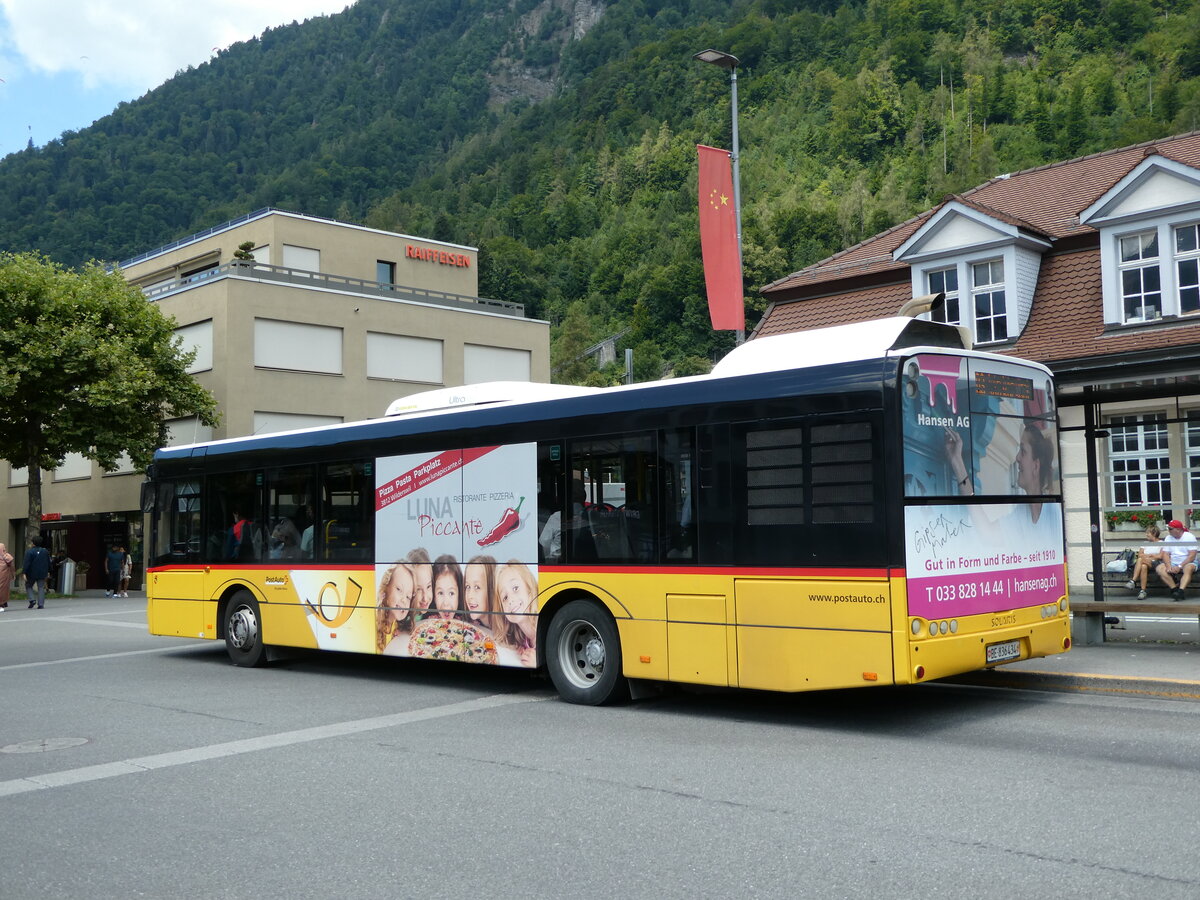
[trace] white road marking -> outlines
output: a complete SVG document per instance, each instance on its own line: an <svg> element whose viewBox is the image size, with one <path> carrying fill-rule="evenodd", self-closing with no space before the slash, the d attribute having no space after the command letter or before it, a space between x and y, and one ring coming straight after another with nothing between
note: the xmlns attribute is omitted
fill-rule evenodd
<svg viewBox="0 0 1200 900"><path fill-rule="evenodd" d="M181 645L175 646L167 646L152 649L118 652L80 657L76 657L6 665L0 666L0 671L91 661L141 655L194 649L195 644Z"/></svg>
<svg viewBox="0 0 1200 900"><path fill-rule="evenodd" d="M466 714L521 703L537 702L551 698L544 695L507 694L489 696L431 708L325 725L118 761L0 782L0 797L135 774L166 768L381 729L406 725L450 716Z"/></svg>

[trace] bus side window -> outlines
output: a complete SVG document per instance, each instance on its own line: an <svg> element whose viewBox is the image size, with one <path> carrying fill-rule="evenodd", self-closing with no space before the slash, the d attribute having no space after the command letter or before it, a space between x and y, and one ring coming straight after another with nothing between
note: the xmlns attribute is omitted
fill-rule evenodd
<svg viewBox="0 0 1200 900"><path fill-rule="evenodd" d="M879 529L882 468L880 430L873 418L844 414L746 422L737 432L742 493L741 514L737 529L738 555L743 562L758 565L877 565L886 558L887 548Z"/></svg>
<svg viewBox="0 0 1200 900"><path fill-rule="evenodd" d="M266 474L268 499L267 503L269 536L267 554L270 559L311 559L313 538L311 498L314 494L314 468L310 466L295 466L269 470Z"/></svg>
<svg viewBox="0 0 1200 900"><path fill-rule="evenodd" d="M207 479L204 496L205 531L207 536L205 551L206 561L222 563L259 561L264 557L265 537L263 527L262 472L243 471L211 476Z"/></svg>
<svg viewBox="0 0 1200 900"><path fill-rule="evenodd" d="M158 483L154 510L157 521L155 532L156 542L152 557L156 565L199 561L202 548L201 501L200 478Z"/></svg>
<svg viewBox="0 0 1200 900"><path fill-rule="evenodd" d="M568 561L590 562L653 561L658 558L658 533L656 436L652 434L636 434L613 438L601 438L571 443L570 469L582 483L585 495L583 519L568 546Z"/></svg>
<svg viewBox="0 0 1200 900"><path fill-rule="evenodd" d="M315 537L319 558L334 560L371 560L374 554L374 496L373 481L370 472L372 464L367 462L339 463L321 466L319 486L321 497L318 513L320 518Z"/></svg>
<svg viewBox="0 0 1200 900"><path fill-rule="evenodd" d="M695 560L695 544L695 435L691 429L664 433L661 445L660 475L664 516L664 541L666 558L672 560Z"/></svg>
<svg viewBox="0 0 1200 900"><path fill-rule="evenodd" d="M538 563L558 563L562 561L562 527L563 509L566 502L564 487L564 444L539 444L537 454L537 482L538 486L537 509Z"/></svg>

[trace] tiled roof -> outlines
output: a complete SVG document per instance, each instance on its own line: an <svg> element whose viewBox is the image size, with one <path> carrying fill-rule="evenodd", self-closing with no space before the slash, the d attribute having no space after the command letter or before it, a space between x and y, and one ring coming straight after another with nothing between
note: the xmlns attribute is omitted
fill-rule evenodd
<svg viewBox="0 0 1200 900"><path fill-rule="evenodd" d="M800 302L781 303L768 311L754 334L756 338L895 315L903 303L912 298L911 282L906 277L903 283L892 284Z"/></svg>
<svg viewBox="0 0 1200 900"><path fill-rule="evenodd" d="M1200 318L1106 331L1103 312L1101 263L1098 232L1078 223L1078 216L1146 158L1155 154L1200 169L1200 132L1106 152L996 178L888 230L764 288L761 292L772 302L753 336L759 337L894 314L912 294L910 267L893 261L892 253L947 203L957 201L1059 244L1043 257L1029 319L1018 340L1001 351L1049 363L1200 343Z"/></svg>
<svg viewBox="0 0 1200 900"><path fill-rule="evenodd" d="M884 273L892 269L907 269L906 265L894 261L891 254L947 202L956 199L985 213L1057 240L1074 235L1096 234L1094 230L1078 223L1078 215L1146 158L1156 153L1186 165L1200 168L1200 131L1150 142L996 177L909 220L761 289L768 299L813 295L824 282Z"/></svg>

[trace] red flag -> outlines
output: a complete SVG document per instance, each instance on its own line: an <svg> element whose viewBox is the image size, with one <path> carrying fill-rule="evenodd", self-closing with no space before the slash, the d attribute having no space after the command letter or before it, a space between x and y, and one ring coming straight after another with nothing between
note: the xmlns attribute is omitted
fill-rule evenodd
<svg viewBox="0 0 1200 900"><path fill-rule="evenodd" d="M698 144L699 164L699 222L702 253L711 320L714 330L743 330L745 323L741 263L738 242L730 152Z"/></svg>

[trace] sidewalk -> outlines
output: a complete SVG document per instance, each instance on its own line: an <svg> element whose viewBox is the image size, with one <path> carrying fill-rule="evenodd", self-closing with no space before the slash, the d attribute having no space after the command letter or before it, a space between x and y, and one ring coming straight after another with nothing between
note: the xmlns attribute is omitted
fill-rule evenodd
<svg viewBox="0 0 1200 900"><path fill-rule="evenodd" d="M982 670L945 680L957 683L996 687L1103 693L1170 699L1200 700L1200 643L1163 643L1111 641L1103 644L1073 647L1069 652L1046 658L1021 661L989 670Z"/></svg>

